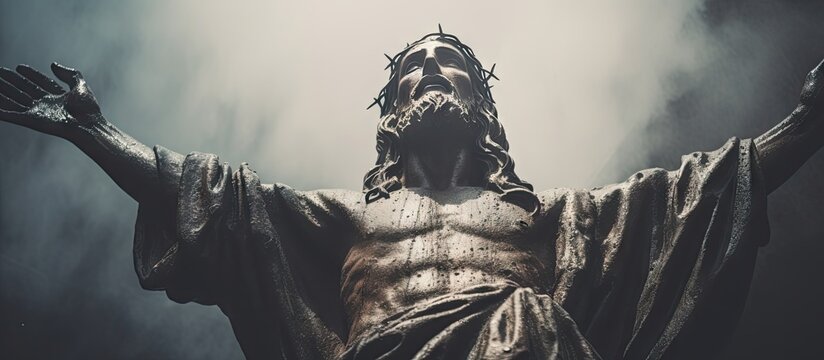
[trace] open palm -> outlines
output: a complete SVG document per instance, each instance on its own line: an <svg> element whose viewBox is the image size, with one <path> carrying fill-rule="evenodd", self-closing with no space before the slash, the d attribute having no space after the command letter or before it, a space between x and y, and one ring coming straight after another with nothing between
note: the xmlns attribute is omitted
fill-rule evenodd
<svg viewBox="0 0 824 360"><path fill-rule="evenodd" d="M18 65L15 72L6 68L0 68L0 120L21 125L45 133L67 138L102 119L99 106L92 92L79 72L53 62L51 69L57 78L69 85L68 92L46 75L26 65Z"/></svg>

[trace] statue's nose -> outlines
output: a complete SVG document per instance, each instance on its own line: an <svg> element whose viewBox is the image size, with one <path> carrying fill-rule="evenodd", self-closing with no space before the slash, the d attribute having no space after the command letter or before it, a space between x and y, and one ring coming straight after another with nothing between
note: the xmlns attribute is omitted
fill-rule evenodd
<svg viewBox="0 0 824 360"><path fill-rule="evenodd" d="M424 61L423 67L422 71L423 75L440 75L441 71L440 66L434 56L428 56Z"/></svg>

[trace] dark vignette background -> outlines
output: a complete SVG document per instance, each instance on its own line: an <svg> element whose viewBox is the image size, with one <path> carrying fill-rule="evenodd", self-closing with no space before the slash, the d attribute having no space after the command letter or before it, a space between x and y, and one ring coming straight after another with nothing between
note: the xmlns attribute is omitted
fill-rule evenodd
<svg viewBox="0 0 824 360"><path fill-rule="evenodd" d="M131 265L131 237L136 205L69 143L0 123L0 358L226 359L242 357L227 322L216 308L174 304L161 293L141 291ZM611 160L587 185L620 181L638 169L656 166L674 169L681 154L718 147L729 136L752 137L781 120L795 105L804 74L824 57L824 1L733 0L707 0L698 14L718 53L700 72L673 76L668 83L677 95L667 100L664 111L632 126ZM199 59L196 45L190 57L171 59L166 67L144 70L170 74L168 79L129 73L124 65L141 49L152 48L130 30L153 24L136 22L132 14L156 2L113 5L102 0L70 2L36 1L0 4L0 66L10 66L23 62L43 68L55 58L84 69L104 108L119 110L108 117L117 125L148 144L161 143L183 152L194 149L218 153L235 163L243 159L257 165L264 178L287 182L296 178L267 163L267 155L258 151L267 140L260 137L275 125L259 122L252 131L237 130L232 120L241 116L230 101L211 105L218 119L203 126L218 129L202 137L180 136L188 131L166 112L176 106L169 95L186 88L178 83ZM761 250L750 295L738 329L724 358L812 358L820 356L823 312L820 258L824 252L824 156L820 153L770 198L771 243ZM122 78L143 79L158 93L151 104L119 101L127 91ZM291 181L298 188L310 188L335 182L335 178ZM373 155L352 160L352 166L364 171ZM376 70L368 85L377 90L384 75ZM290 166L294 168L312 169L312 164ZM291 154L300 165L300 152ZM275 70L261 69L262 77ZM111 30L100 34L100 24ZM374 119L372 112L362 118Z"/></svg>

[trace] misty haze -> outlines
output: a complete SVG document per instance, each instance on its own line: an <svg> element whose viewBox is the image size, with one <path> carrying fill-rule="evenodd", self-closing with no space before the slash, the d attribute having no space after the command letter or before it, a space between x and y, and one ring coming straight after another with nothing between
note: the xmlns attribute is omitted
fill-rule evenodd
<svg viewBox="0 0 824 360"><path fill-rule="evenodd" d="M285 183L298 189L336 188L361 189L364 174L375 161L375 133L379 111L365 109L386 81L386 58L440 25L472 47L487 68L497 63L493 93L519 175L540 190L558 187L586 188L622 181L638 170L653 167L676 168L681 154L720 147L728 137L755 137L783 119L795 106L804 76L824 57L824 4L800 1L633 0L614 3L548 1L544 4L514 5L426 1L399 8L382 1L364 1L355 6L341 3L246 1L241 2L153 1L123 4L98 0L69 2L39 0L0 4L0 66L11 67L21 62L46 71L53 60L80 70L94 91L108 120L147 145L160 144L181 153L196 151L214 153L233 166L248 161L264 181ZM0 134L0 353L27 354L36 358L209 359L243 358L228 321L217 307L174 303L162 292L142 291L135 276L131 248L137 204L117 187L94 163L68 142L2 122ZM816 352L823 313L820 306L824 230L820 216L824 211L824 156L818 154L770 198L771 244L761 249L748 303L725 358L772 358Z"/></svg>

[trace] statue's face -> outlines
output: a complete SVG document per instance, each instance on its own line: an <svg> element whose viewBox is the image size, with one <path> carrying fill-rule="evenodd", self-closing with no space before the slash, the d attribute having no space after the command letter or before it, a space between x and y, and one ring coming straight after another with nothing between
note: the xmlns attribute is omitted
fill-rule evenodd
<svg viewBox="0 0 824 360"><path fill-rule="evenodd" d="M400 61L400 76L398 86L397 108L404 108L428 92L438 92L449 94L467 103L471 101L473 95L472 84L467 62L460 50L449 43L434 39L419 44L410 49Z"/></svg>

